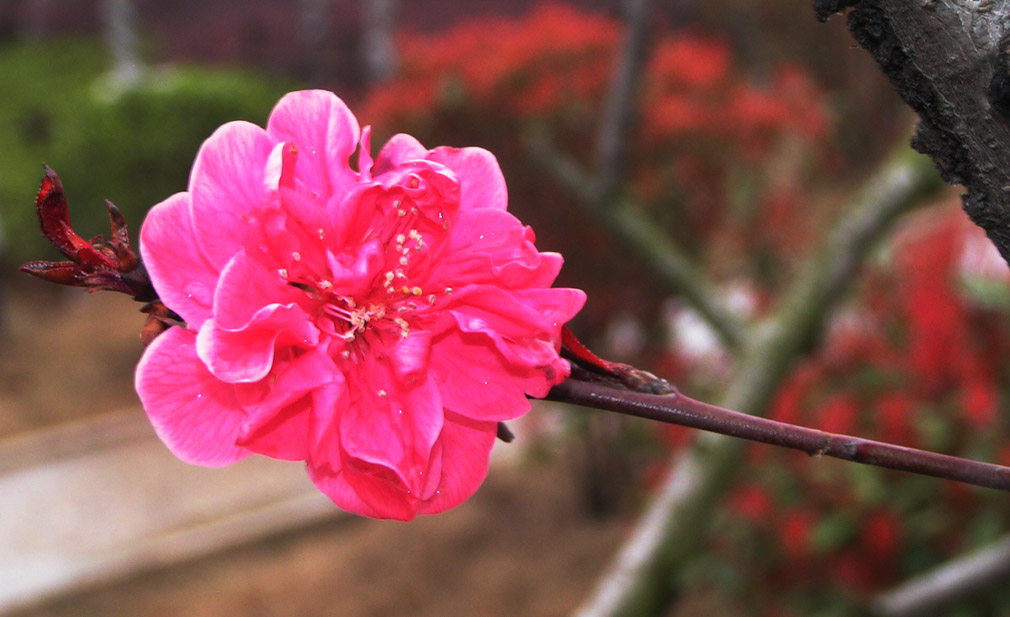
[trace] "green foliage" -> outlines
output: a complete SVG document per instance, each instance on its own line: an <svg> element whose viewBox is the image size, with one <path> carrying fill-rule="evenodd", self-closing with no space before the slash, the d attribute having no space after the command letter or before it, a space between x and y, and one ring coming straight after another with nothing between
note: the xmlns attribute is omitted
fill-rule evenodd
<svg viewBox="0 0 1010 617"><path fill-rule="evenodd" d="M6 228L9 251L15 255L38 254L45 243L32 240L38 236L33 200L42 176L41 163L45 161L56 164L53 156L53 144L60 142L72 127L74 117L86 96L86 85L96 78L102 70L103 59L97 46L79 39L44 44L25 44L0 48L0 132L0 215L0 219Z"/></svg>
<svg viewBox="0 0 1010 617"><path fill-rule="evenodd" d="M108 232L102 204L108 198L121 208L135 232L148 208L174 193L186 189L188 173L200 144L220 125L231 120L247 120L262 124L281 95L291 89L289 84L231 70L192 68L153 69L139 84L123 88L102 75L103 58L99 46L85 41L60 42L0 49L0 91L19 93L13 97L0 97L0 116L13 119L0 125L0 138L8 147L0 149L0 214L7 229L9 255L14 259L36 258L49 255L39 238L32 203L41 175L41 162L49 163L61 176L68 194L72 219L84 237Z"/></svg>

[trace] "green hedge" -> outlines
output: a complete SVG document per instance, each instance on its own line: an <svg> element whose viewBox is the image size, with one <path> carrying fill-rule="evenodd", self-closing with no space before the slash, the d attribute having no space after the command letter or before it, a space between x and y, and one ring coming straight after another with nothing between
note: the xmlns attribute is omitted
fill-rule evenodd
<svg viewBox="0 0 1010 617"><path fill-rule="evenodd" d="M110 199L125 212L132 230L137 230L147 208L186 187L189 170L201 142L225 121L243 119L262 124L275 102L293 85L243 72L185 67L151 70L140 84L125 89L116 87L102 74L105 62L100 46L89 41L62 41L0 48L0 142L7 145L0 149L0 214L6 233L6 257L16 260L52 256L39 237L33 205L43 161L53 167L62 178L68 194L72 218L83 236L107 233L107 221L103 214L103 199Z"/></svg>

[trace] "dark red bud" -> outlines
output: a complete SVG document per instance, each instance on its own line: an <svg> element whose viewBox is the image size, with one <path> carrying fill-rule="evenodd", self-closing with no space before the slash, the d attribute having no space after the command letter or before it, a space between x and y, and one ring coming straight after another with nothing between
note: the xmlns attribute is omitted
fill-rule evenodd
<svg viewBox="0 0 1010 617"><path fill-rule="evenodd" d="M133 270L139 263L139 258L130 246L128 230L126 220L119 209L110 201L106 200L106 207L109 213L112 236L110 245L118 262L118 269L123 272Z"/></svg>
<svg viewBox="0 0 1010 617"><path fill-rule="evenodd" d="M601 358L586 347L567 326L562 326L562 344L561 355L587 373L603 377L605 381L617 382L627 389L655 394L673 394L677 389L665 380L657 377L651 373L626 364L610 362Z"/></svg>
<svg viewBox="0 0 1010 617"><path fill-rule="evenodd" d="M562 349L574 357L568 359L577 360L583 368L587 368L593 367L599 372L607 374L614 375L614 363L602 359L586 347L574 334L567 326L562 326Z"/></svg>
<svg viewBox="0 0 1010 617"><path fill-rule="evenodd" d="M46 165L44 169L45 174L36 199L36 205L42 233L62 254L71 259L75 259L79 250L90 245L72 230L69 215L69 211L64 188L56 173Z"/></svg>
<svg viewBox="0 0 1010 617"><path fill-rule="evenodd" d="M20 270L26 273L57 284L75 286L77 283L77 277L80 270L79 266L72 262L32 261L21 266Z"/></svg>
<svg viewBox="0 0 1010 617"><path fill-rule="evenodd" d="M129 244L129 236L125 218L114 204L106 202L111 228L111 239L107 241L100 236L87 241L82 238L72 229L65 192L57 174L50 167L44 166L45 173L36 201L37 210L43 235L70 261L62 262L36 261L23 265L22 271L55 283L83 287L92 291L110 290L130 294L142 302L158 297L136 253Z"/></svg>

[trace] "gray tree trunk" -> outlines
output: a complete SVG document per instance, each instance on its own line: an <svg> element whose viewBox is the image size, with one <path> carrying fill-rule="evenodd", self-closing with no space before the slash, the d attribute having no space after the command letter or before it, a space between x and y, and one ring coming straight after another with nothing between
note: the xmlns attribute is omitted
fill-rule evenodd
<svg viewBox="0 0 1010 617"><path fill-rule="evenodd" d="M129 85L138 81L144 71L139 52L136 11L132 0L103 0L101 7L105 43L112 61L112 74L115 81L122 85Z"/></svg>
<svg viewBox="0 0 1010 617"><path fill-rule="evenodd" d="M390 80L397 73L398 61L394 39L396 16L397 0L366 0L361 3L364 12L363 19L362 54L366 68L367 82L372 83L379 83Z"/></svg>
<svg viewBox="0 0 1010 617"><path fill-rule="evenodd" d="M857 43L873 56L905 101L919 114L920 120L911 145L932 158L947 183L964 185L963 205L970 218L985 230L1006 261L1010 261L1010 0L815 0L816 16L824 22L834 13L848 10L847 23Z"/></svg>

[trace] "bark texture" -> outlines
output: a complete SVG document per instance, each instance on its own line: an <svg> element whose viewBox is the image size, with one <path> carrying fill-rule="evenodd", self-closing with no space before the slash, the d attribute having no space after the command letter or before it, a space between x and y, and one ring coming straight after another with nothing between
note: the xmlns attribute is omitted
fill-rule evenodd
<svg viewBox="0 0 1010 617"><path fill-rule="evenodd" d="M970 219L985 230L1006 261L1010 262L1010 52L1010 0L815 0L817 18L824 22L834 13L847 11L848 26L857 42L872 55L903 98L919 115L920 121L912 141L913 147L931 157L947 183L964 185L963 205Z"/></svg>

